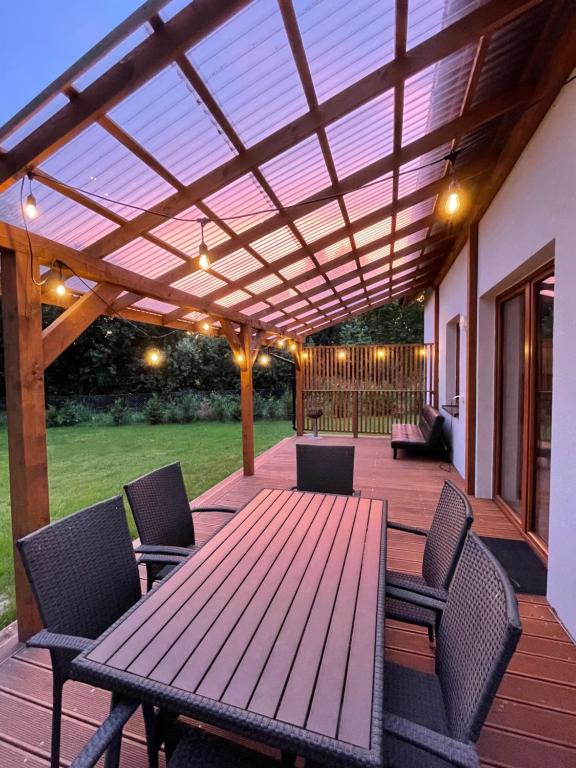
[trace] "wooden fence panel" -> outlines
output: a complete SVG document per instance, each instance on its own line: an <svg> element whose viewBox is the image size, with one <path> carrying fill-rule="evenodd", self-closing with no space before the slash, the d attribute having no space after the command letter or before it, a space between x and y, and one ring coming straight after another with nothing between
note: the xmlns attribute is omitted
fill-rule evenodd
<svg viewBox="0 0 576 768"><path fill-rule="evenodd" d="M417 423L423 405L434 401L433 383L434 344L405 345L371 345L308 347L303 374L303 393L306 430L311 430L314 424L307 414L314 410L321 410L323 414L318 423L319 431L359 434L390 434L393 423Z"/></svg>

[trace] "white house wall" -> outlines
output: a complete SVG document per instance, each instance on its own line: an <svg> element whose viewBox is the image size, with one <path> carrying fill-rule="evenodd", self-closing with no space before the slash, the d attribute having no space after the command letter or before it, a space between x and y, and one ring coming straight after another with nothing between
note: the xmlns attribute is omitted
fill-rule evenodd
<svg viewBox="0 0 576 768"><path fill-rule="evenodd" d="M478 412L477 435L477 496L492 497L492 483L494 404L495 296L553 257L555 261L555 298L551 485L548 590L548 599L571 634L576 638L576 570L574 563L576 551L576 310L576 81L565 86L479 225L478 305ZM442 359L446 357L443 342L446 321L456 312L465 313L466 285L461 254L441 285L440 312L440 388L442 393ZM459 472L464 470L461 424L457 431L455 458Z"/></svg>

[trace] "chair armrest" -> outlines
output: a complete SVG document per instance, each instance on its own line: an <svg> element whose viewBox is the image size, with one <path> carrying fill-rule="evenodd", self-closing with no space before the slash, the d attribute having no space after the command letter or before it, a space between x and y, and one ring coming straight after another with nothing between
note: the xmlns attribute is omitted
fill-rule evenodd
<svg viewBox="0 0 576 768"><path fill-rule="evenodd" d="M415 527L392 521L388 521L386 527L401 531L421 536L427 536L428 532L427 530Z"/></svg>
<svg viewBox="0 0 576 768"><path fill-rule="evenodd" d="M121 733L124 726L137 709L140 704L126 700L121 700L116 704L107 718L96 731L81 751L71 763L70 768L93 768L111 744Z"/></svg>
<svg viewBox="0 0 576 768"><path fill-rule="evenodd" d="M187 557L195 550L192 548L163 545L140 545L134 550L136 553L147 554L174 555L179 555L182 557Z"/></svg>
<svg viewBox="0 0 576 768"><path fill-rule="evenodd" d="M412 582L401 580L402 579L397 580L393 577L386 576L386 583L387 587L393 588L408 592L412 592L416 594L425 596L439 601L446 602L448 595L448 591L443 588L432 587L426 584L422 584L418 582Z"/></svg>
<svg viewBox="0 0 576 768"><path fill-rule="evenodd" d="M447 761L451 765L461 768L479 768L480 764L476 749L473 744L461 742L450 737L398 716L390 713L384 713L384 730L388 733L405 742L422 749L429 753Z"/></svg>
<svg viewBox="0 0 576 768"><path fill-rule="evenodd" d="M187 558L181 555L155 554L143 554L137 561L138 565L143 564L172 564L177 565L183 562ZM188 556L193 555L193 550L189 550Z"/></svg>
<svg viewBox="0 0 576 768"><path fill-rule="evenodd" d="M238 511L236 510L238 509L224 506L210 506L206 507L191 507L190 510L192 513L199 512L210 512L214 511L219 512L224 512L234 514Z"/></svg>
<svg viewBox="0 0 576 768"><path fill-rule="evenodd" d="M92 647L94 641L88 638L51 632L44 629L33 636L26 641L27 647L40 648L51 650L74 651L79 653Z"/></svg>
<svg viewBox="0 0 576 768"><path fill-rule="evenodd" d="M386 596L398 599L411 604L425 608L428 608L440 612L444 610L445 606L445 602L428 596L418 594L407 590L392 586L386 586Z"/></svg>

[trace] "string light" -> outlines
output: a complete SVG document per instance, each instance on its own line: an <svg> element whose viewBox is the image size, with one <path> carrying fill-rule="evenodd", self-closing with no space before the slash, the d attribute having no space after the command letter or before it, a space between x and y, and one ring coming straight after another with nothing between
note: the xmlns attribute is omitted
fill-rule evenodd
<svg viewBox="0 0 576 768"><path fill-rule="evenodd" d="M297 349L297 344L293 341L291 341L289 345L290 350L294 353Z"/></svg>
<svg viewBox="0 0 576 768"><path fill-rule="evenodd" d="M235 353L235 359L236 361L240 366L243 362L244 364L245 357L243 353L242 352L239 352Z"/></svg>
<svg viewBox="0 0 576 768"><path fill-rule="evenodd" d="M202 325L202 330L206 332L209 332L211 329L211 327L209 323L208 322L204 322Z"/></svg>
<svg viewBox="0 0 576 768"><path fill-rule="evenodd" d="M378 349L376 354L378 359L384 359L385 355L385 350L383 349Z"/></svg>
<svg viewBox="0 0 576 768"><path fill-rule="evenodd" d="M161 352L158 348L152 347L146 351L145 356L145 360L148 365L152 367L156 367L160 366L163 360L163 356Z"/></svg>
<svg viewBox="0 0 576 768"><path fill-rule="evenodd" d="M277 346L280 348L284 348L286 343L284 339L278 339L277 342Z"/></svg>
<svg viewBox="0 0 576 768"><path fill-rule="evenodd" d="M259 364L265 367L267 367L270 363L271 359L269 355L265 353L263 353L259 356L258 360Z"/></svg>
<svg viewBox="0 0 576 768"><path fill-rule="evenodd" d="M338 359L342 361L346 359L346 353L344 350L340 350L338 353Z"/></svg>
<svg viewBox="0 0 576 768"><path fill-rule="evenodd" d="M57 262L59 273L58 279L54 286L54 290L56 294L60 297L65 296L67 292L63 275L62 266L61 262Z"/></svg>
<svg viewBox="0 0 576 768"><path fill-rule="evenodd" d="M303 360L307 360L308 358L308 352L306 351L302 351L301 357Z"/></svg>
<svg viewBox="0 0 576 768"><path fill-rule="evenodd" d="M203 270L209 270L211 263L210 253L204 239L204 226L210 221L204 218L200 220L201 234L201 243L200 241L197 262L197 267Z"/></svg>
<svg viewBox="0 0 576 768"><path fill-rule="evenodd" d="M450 217L456 216L462 205L462 197L460 187L455 178L455 164L458 154L459 154L457 150L452 150L446 158L450 165L450 182L449 184L446 198L444 202L444 212Z"/></svg>
<svg viewBox="0 0 576 768"><path fill-rule="evenodd" d="M29 193L27 197L24 205L24 209L26 216L30 219L35 219L38 214L36 198L32 192L32 173L30 172L28 173L29 185Z"/></svg>

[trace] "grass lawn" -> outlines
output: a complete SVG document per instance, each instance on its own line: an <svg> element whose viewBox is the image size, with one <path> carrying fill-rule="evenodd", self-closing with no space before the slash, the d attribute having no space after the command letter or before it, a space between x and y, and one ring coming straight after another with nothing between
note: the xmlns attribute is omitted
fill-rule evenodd
<svg viewBox="0 0 576 768"><path fill-rule="evenodd" d="M241 427L239 423L224 423L204 422L182 425L155 425L139 424L115 427L95 426L62 427L48 430L48 447L51 519L56 520L93 503L120 493L124 483L158 467L178 459L182 464L189 497L194 498L230 474L241 466ZM13 591L13 576L6 429L0 429L0 627L14 620ZM260 421L255 424L255 453L260 453L285 437L294 434L288 421ZM136 528L129 516L134 536Z"/></svg>

